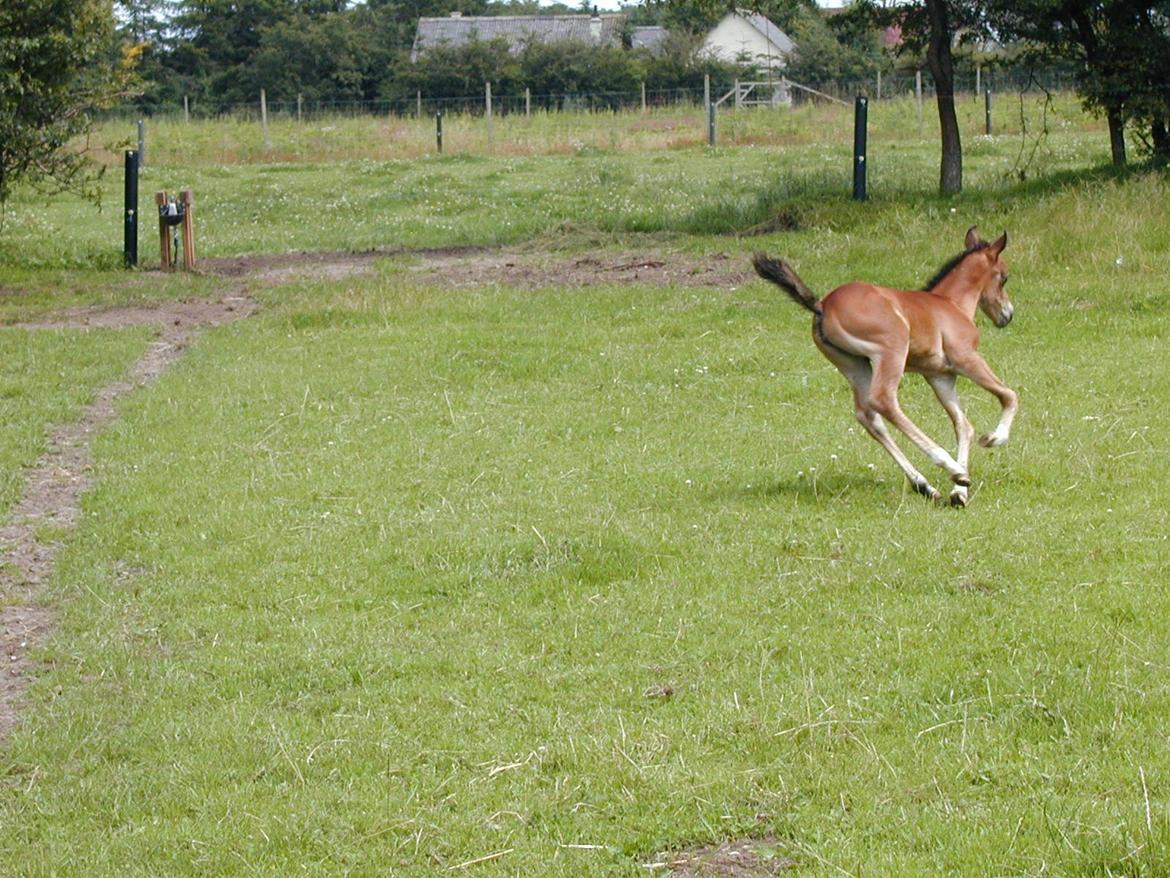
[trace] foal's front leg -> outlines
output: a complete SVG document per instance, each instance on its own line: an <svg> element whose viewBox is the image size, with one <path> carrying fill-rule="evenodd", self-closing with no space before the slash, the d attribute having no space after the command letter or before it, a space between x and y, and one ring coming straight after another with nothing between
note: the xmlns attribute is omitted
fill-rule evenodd
<svg viewBox="0 0 1170 878"><path fill-rule="evenodd" d="M981 356L975 351L970 351L956 366L957 371L998 398L1001 405L1001 416L995 430L979 438L979 444L985 447L995 447L1003 445L1008 441L1012 424L1018 407L1018 395L999 379Z"/></svg>

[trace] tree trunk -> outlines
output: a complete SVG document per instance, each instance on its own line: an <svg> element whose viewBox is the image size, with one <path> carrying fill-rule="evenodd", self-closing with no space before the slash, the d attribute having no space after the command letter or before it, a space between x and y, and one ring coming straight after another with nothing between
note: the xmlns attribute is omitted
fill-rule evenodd
<svg viewBox="0 0 1170 878"><path fill-rule="evenodd" d="M1164 163L1170 162L1170 128L1168 128L1166 119L1156 119L1151 126L1151 138L1155 162Z"/></svg>
<svg viewBox="0 0 1170 878"><path fill-rule="evenodd" d="M1127 164L1126 146L1124 136L1124 128L1125 124L1123 114L1119 108L1111 107L1106 112L1109 132L1113 166L1122 167Z"/></svg>
<svg viewBox="0 0 1170 878"><path fill-rule="evenodd" d="M959 127L955 110L953 62L951 50L952 35L949 20L947 0L925 0L930 27L927 63L935 84L941 136L940 193L946 195L959 193L962 188L962 151Z"/></svg>

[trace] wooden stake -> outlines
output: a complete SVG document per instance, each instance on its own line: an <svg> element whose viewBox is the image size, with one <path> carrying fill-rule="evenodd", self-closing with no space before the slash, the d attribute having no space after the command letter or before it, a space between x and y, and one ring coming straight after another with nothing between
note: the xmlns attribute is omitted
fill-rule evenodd
<svg viewBox="0 0 1170 878"><path fill-rule="evenodd" d="M168 203L167 194L164 190L155 193L155 201L157 206L160 243L160 264L163 271L173 271L175 266L172 251L172 243L170 229L162 215L161 211Z"/></svg>
<svg viewBox="0 0 1170 878"><path fill-rule="evenodd" d="M184 215L181 227L183 244L183 264L184 270L193 271L196 263L194 225L193 221L194 203L192 190L183 190L180 195L180 202L183 207Z"/></svg>

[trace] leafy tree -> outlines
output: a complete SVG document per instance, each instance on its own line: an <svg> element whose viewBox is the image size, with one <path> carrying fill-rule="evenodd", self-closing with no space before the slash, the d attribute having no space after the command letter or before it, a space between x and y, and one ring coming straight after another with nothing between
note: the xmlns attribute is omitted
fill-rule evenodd
<svg viewBox="0 0 1170 878"><path fill-rule="evenodd" d="M28 2L6 2L0 5L0 204L6 201L14 184L21 180L52 189L75 189L96 198L95 182L99 168L70 143L90 129L92 110L110 105L128 89L134 53L120 59L114 52L114 18L109 0L32 0Z"/></svg>
<svg viewBox="0 0 1170 878"><path fill-rule="evenodd" d="M1170 1L1136 0L986 0L992 22L1003 35L1026 41L1032 55L1047 60L1055 58L1073 61L1078 69L1078 90L1087 106L1103 114L1108 122L1113 164L1124 165L1127 159L1124 133L1128 122L1134 124L1149 150L1160 160L1170 159L1170 95L1165 84L1170 81Z"/></svg>

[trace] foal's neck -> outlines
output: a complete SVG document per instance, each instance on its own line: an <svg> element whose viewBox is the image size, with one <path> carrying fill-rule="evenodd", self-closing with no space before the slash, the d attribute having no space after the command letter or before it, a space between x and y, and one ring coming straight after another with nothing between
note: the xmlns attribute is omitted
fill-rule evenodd
<svg viewBox="0 0 1170 878"><path fill-rule="evenodd" d="M931 292L953 303L973 321L986 281L985 272L980 270L975 260L963 259L957 266L932 288Z"/></svg>

